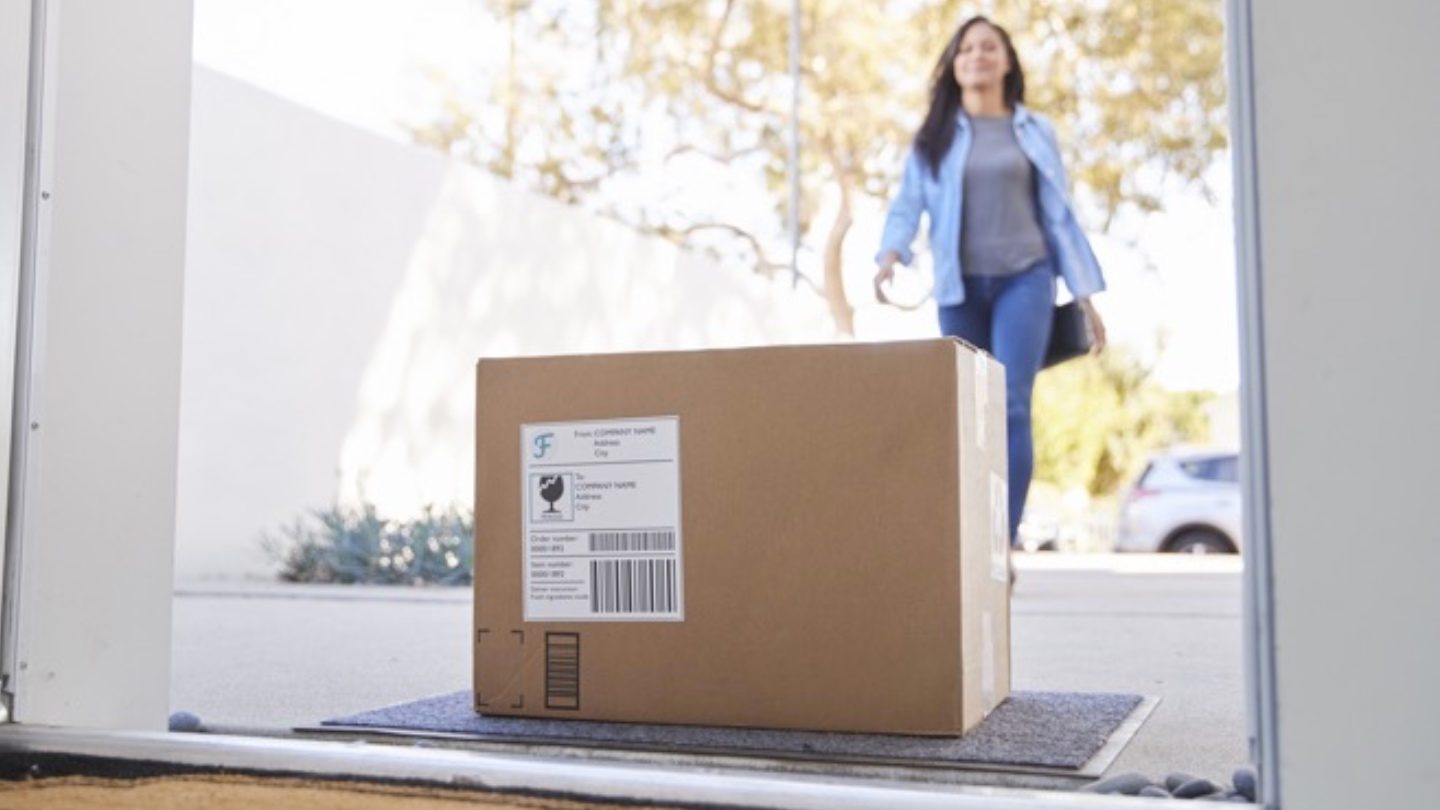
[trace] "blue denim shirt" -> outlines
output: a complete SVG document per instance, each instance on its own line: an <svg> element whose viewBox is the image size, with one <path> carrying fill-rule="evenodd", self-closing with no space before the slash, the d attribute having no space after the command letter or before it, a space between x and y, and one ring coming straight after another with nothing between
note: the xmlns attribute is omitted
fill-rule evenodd
<svg viewBox="0 0 1440 810"><path fill-rule="evenodd" d="M934 297L939 306L960 304L965 297L960 264L959 245L963 199L963 172L972 139L968 118L961 112L954 140L942 161L937 179L921 155L911 148L898 196L892 201L876 260L893 250L907 266L914 260L911 248L923 211L929 215L929 240L933 251ZM1012 120L1018 143L1037 171L1038 207L1041 228L1049 248L1051 263L1076 298L1087 297L1106 288L1099 263L1071 208L1058 144L1051 123L1017 104Z"/></svg>

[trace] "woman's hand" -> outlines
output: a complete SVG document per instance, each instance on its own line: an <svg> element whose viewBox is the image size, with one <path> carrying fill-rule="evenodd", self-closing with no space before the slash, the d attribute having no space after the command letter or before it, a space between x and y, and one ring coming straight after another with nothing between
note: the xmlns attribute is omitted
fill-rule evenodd
<svg viewBox="0 0 1440 810"><path fill-rule="evenodd" d="M874 279L874 292L877 301L882 304L887 304L891 303L884 291L883 286L889 283L894 277L894 266L899 257L892 251L887 251L879 262L877 272Z"/></svg>
<svg viewBox="0 0 1440 810"><path fill-rule="evenodd" d="M1103 319L1090 298L1086 297L1079 300L1080 305L1086 314L1091 330L1092 342L1091 355L1098 355L1105 347L1107 342L1105 325Z"/></svg>

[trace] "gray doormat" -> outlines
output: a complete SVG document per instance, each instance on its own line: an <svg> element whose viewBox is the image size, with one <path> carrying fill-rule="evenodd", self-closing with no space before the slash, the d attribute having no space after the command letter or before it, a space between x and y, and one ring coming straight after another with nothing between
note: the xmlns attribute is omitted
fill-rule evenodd
<svg viewBox="0 0 1440 810"><path fill-rule="evenodd" d="M321 727L296 730L377 732L494 742L580 746L713 754L728 754L874 764L1042 768L1074 772L1103 770L1136 731L1156 702L1131 694L1038 692L1015 692L971 733L959 738L727 728L519 718L475 714L472 693L466 690L323 721ZM1102 750L1109 752L1105 762L1092 762Z"/></svg>

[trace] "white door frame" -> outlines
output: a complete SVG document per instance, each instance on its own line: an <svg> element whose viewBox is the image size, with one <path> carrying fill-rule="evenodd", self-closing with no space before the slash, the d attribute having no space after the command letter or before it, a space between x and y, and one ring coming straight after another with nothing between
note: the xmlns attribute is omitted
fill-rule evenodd
<svg viewBox="0 0 1440 810"><path fill-rule="evenodd" d="M18 358L29 355L33 293L31 288L38 229L39 162L37 145L40 137L43 67L39 53L30 44L44 41L43 18L34 17L29 0L4 0L0 8L0 83L0 110L14 110L21 114L0 119L0 247L0 284L5 305L0 312L0 333L5 336L0 348L0 389L3 393L0 423L3 439L0 445L8 462L0 467L0 511L7 515L4 552L0 557L0 660L0 717L10 720L14 686L6 662L15 660L15 641L18 636L18 583L23 545L17 529L24 521L19 512L24 497L15 497L11 487L23 487L23 476L12 476L12 465L25 466L23 448L11 445L15 423L24 424L26 415L14 406L29 397L15 386L17 379L29 380L28 362ZM13 502L17 512L9 512Z"/></svg>
<svg viewBox="0 0 1440 810"><path fill-rule="evenodd" d="M142 4L98 3L81 0L30 1L19 304L10 328L16 335L6 532L5 615L0 661L8 718L22 724L118 729L163 730L168 715L171 598L188 142L191 15L190 0L162 0ZM21 0L4 0L6 16L19 16Z"/></svg>
<svg viewBox="0 0 1440 810"><path fill-rule="evenodd" d="M673 768L557 761L451 751L402 749L357 751L354 747L336 743L167 734L139 730L152 725L151 718L110 732L99 702L88 701L71 718L78 729L52 730L22 721L0 730L0 749L64 751L127 758L161 759L185 763L285 769L356 775L406 775L443 780L476 779L496 787L673 801L682 800L797 807L859 806L844 800L843 791L894 807L1118 807L1149 806L1144 800L983 789L895 785L844 786L839 793L818 780L764 775L680 774ZM1281 807L1282 788L1294 791L1294 783L1286 783L1283 767L1295 768L1297 745L1282 763L1281 684L1286 682L1277 671L1276 564L1271 511L1273 459L1269 458L1269 410L1273 404L1266 358L1276 358L1276 347L1267 346L1267 306L1262 268L1261 210L1275 211L1277 188L1267 188L1264 201L1257 181L1261 174L1257 106L1268 112L1277 97L1266 94L1267 105L1258 105L1255 69L1255 4L1250 0L1226 0L1235 186L1236 248L1241 334L1242 417L1245 443L1246 543L1245 601L1246 697L1253 756L1260 768L1262 794L1268 807ZM154 581L128 583L141 605L133 615L140 624L165 622L153 630L168 636L168 571L163 607L155 607ZM27 590L75 590L59 570L42 568L11 572L6 584ZM74 614L60 621L31 613L23 599L9 617L20 624L6 627L6 648L35 621L47 622L51 633L82 627ZM1305 12L1299 1L1263 9L1260 42L1267 48L1279 46L1275 22L1282 15L1304 16ZM9 527L14 553L23 548L27 559L39 537L51 543L23 511L20 523ZM33 270L42 289L46 274L56 269L42 260L52 236L38 232ZM188 33L161 26L162 47L189 49ZM64 479L43 477L43 472L22 464L26 491L38 484L63 485ZM53 343L40 365L30 371L30 381L64 363ZM1393 11L1390 31L1428 13L1416 6ZM183 215L158 237L183 246ZM124 678L100 684L108 700L124 699ZM160 295L178 297L180 280L174 275L161 277ZM1293 564L1283 570L1285 584L1313 585ZM1366 760L1372 765L1385 754L1384 740L1367 739L1360 743L1377 751ZM39 310L49 319L63 303L41 297ZM169 484L173 484L173 446L151 449L157 457L170 453ZM65 7L65 0L34 0L33 8ZM147 316L173 319L178 329L178 314L162 307ZM179 0L167 6L167 13L182 10L188 21L190 4ZM166 480L163 462L145 468L158 481ZM1414 57L1421 68L1433 66L1436 57L1424 53ZM89 4L76 14L105 14L95 9L111 4ZM1290 611L1286 626L1293 629L1305 619ZM162 657L152 644L146 645L147 657ZM1337 773L1327 778L1338 781L1355 775ZM28 696L23 690L16 695L23 707ZM1422 665L1434 669L1434 658L1426 658ZM55 141L41 138L42 151ZM1286 658L1291 676L1297 662ZM52 696L64 698L64 684ZM123 334L123 322L110 325ZM1317 779L1312 765L1306 779ZM1283 114L1298 114L1288 106ZM7 601L14 587L5 588Z"/></svg>
<svg viewBox="0 0 1440 810"><path fill-rule="evenodd" d="M1250 0L1226 0L1226 24L1233 186L1233 210L1240 339L1243 488L1245 542L1243 584L1244 681L1251 760L1257 765L1259 795L1278 807L1280 799L1276 722L1275 630L1271 582L1271 534L1268 516L1269 490L1264 323L1260 258L1260 230L1257 182L1254 82Z"/></svg>

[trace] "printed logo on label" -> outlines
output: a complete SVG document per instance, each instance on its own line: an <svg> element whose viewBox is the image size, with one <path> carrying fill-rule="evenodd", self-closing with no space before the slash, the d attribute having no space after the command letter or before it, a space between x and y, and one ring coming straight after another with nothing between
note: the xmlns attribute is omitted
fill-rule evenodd
<svg viewBox="0 0 1440 810"><path fill-rule="evenodd" d="M532 522L570 522L574 520L573 474L566 472L554 473L532 474L530 490L530 517Z"/></svg>
<svg viewBox="0 0 1440 810"><path fill-rule="evenodd" d="M545 458L552 444L554 434L550 432L546 432L535 436L533 440L534 448L532 458L539 459Z"/></svg>

